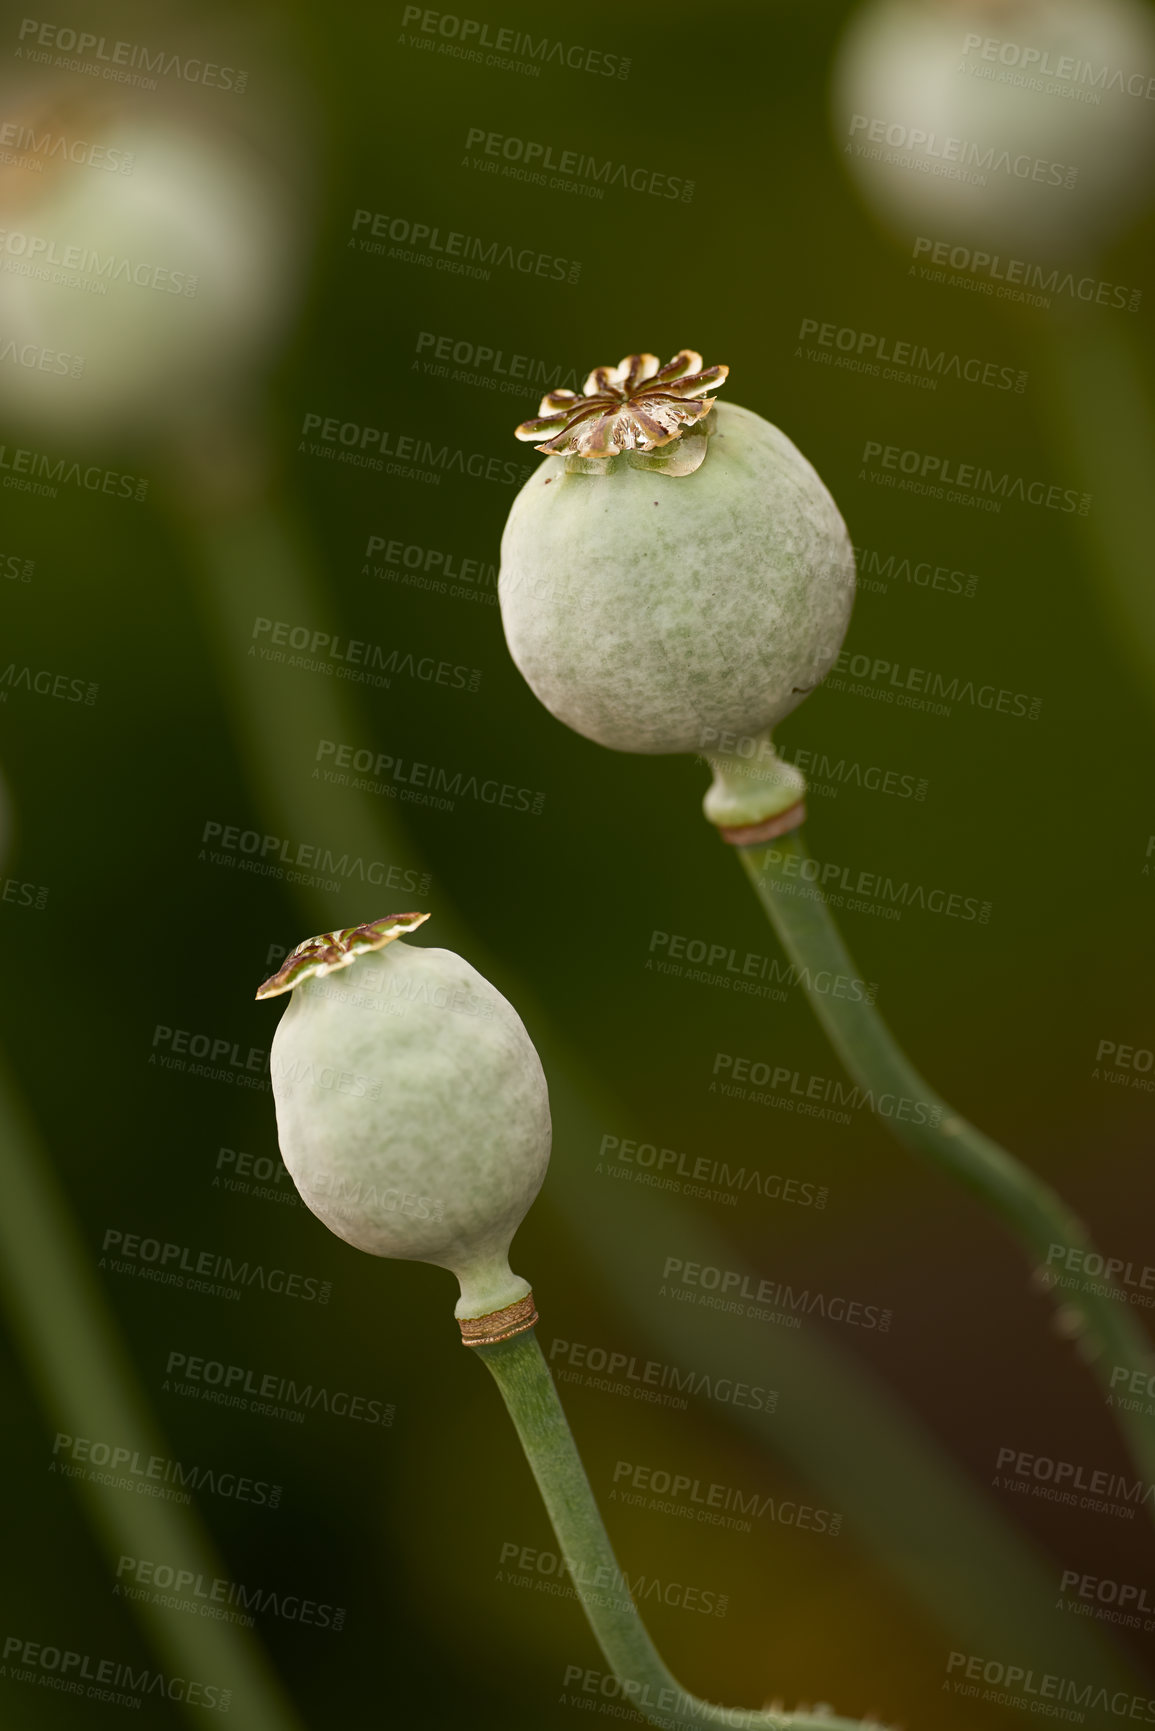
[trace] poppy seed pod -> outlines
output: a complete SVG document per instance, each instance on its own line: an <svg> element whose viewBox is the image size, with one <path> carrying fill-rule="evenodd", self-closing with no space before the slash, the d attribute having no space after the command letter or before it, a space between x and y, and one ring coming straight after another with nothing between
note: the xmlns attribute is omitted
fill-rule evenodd
<svg viewBox="0 0 1155 1731"><path fill-rule="evenodd" d="M523 439L555 436L538 446L547 458L515 498L502 539L499 596L506 639L515 663L545 708L577 732L612 749L644 753L715 752L729 739L762 735L794 709L831 669L846 631L853 600L853 553L843 519L819 476L782 431L748 409L703 399L728 369L700 370L701 356L686 350L660 370L652 355L636 355L590 374L583 397L556 391L542 401L542 416L517 430ZM783 797L798 799L797 780Z"/></svg>
<svg viewBox="0 0 1155 1731"><path fill-rule="evenodd" d="M1000 282L1008 267L983 249L1012 248L1020 261L1033 249L1060 249L1055 261L1107 244L1150 199L1155 145L1150 76L1155 67L1155 20L1143 0L866 0L851 14L832 66L831 111L836 146L869 207L924 267L955 263L965 244L979 250L971 268ZM933 259L918 242L947 242ZM1007 285L1031 279L1007 274Z"/></svg>
<svg viewBox="0 0 1155 1731"><path fill-rule="evenodd" d="M0 274L0 319L6 339L56 353L56 368L18 366L7 381L9 409L51 429L87 429L101 439L132 430L166 434L187 423L195 411L249 382L278 344L296 306L309 175L298 152L286 142L301 122L272 103L207 121L175 95L140 106L133 97L71 92L52 83L26 106L19 131L56 138L47 173L5 169L0 180L0 223L15 254L18 241L59 267ZM76 163L90 150L110 173L68 167L65 146Z"/></svg>
<svg viewBox="0 0 1155 1731"><path fill-rule="evenodd" d="M409 913L330 933L301 944L256 996L293 995L271 1043L271 1071L281 1154L304 1203L339 1237L370 1254L429 1262L453 1271L461 1285L458 1319L479 1318L531 1299L529 1285L509 1269L511 1239L542 1184L548 1162L551 1130L546 1082L537 1053L519 1017L504 997L456 953L397 941L429 916Z"/></svg>

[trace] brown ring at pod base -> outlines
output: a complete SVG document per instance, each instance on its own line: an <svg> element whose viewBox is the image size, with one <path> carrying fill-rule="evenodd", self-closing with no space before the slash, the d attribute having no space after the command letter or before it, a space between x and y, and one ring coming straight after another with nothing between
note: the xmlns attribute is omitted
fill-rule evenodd
<svg viewBox="0 0 1155 1731"><path fill-rule="evenodd" d="M806 810L804 801L800 801L789 809L755 825L733 827L717 826L721 838L730 845L739 847L757 845L773 839L800 827L806 820Z"/></svg>
<svg viewBox="0 0 1155 1731"><path fill-rule="evenodd" d="M464 1345L473 1346L492 1344L530 1330L539 1320L532 1291L523 1298L508 1306L480 1317L458 1319Z"/></svg>

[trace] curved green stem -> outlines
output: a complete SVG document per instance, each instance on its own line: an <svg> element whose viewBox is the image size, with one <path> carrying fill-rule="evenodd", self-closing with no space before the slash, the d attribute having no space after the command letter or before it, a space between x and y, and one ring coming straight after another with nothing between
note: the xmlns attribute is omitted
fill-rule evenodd
<svg viewBox="0 0 1155 1731"><path fill-rule="evenodd" d="M722 1707L688 1694L667 1669L637 1613L626 1577L617 1562L545 1358L532 1329L506 1341L472 1348L485 1362L498 1385L543 1498L576 1593L607 1663L622 1686L622 1698L652 1723L669 1731L688 1731L701 1726L724 1726L739 1731L863 1731L862 1722L834 1716L823 1709L793 1713Z"/></svg>
<svg viewBox="0 0 1155 1731"><path fill-rule="evenodd" d="M736 850L827 1034L854 1081L878 1103L886 1095L910 1102L908 1117L888 1113L881 1119L896 1138L947 1171L993 1209L1021 1242L1043 1280L1057 1249L1088 1251L1093 1245L1085 1226L1053 1190L995 1142L962 1118L933 1090L906 1057L866 993L822 892L805 876L809 856L799 830L769 843ZM1111 1371L1153 1373L1155 1361L1149 1341L1131 1318L1124 1296L1104 1277L1062 1290L1061 1321L1102 1380L1135 1462L1148 1480L1155 1480L1155 1425L1141 1412L1131 1413L1112 1396ZM840 996L830 987L839 975L848 983Z"/></svg>

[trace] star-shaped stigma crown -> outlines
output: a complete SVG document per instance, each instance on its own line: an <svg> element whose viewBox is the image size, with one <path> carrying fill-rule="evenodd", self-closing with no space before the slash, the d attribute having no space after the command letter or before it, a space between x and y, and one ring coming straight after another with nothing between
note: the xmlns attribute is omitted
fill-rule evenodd
<svg viewBox="0 0 1155 1731"><path fill-rule="evenodd" d="M276 972L262 984L255 995L258 1001L289 992L308 977L321 977L349 966L362 954L380 949L393 940L414 930L430 917L428 913L409 913L385 917L356 927L339 929L307 939L295 948Z"/></svg>
<svg viewBox="0 0 1155 1731"><path fill-rule="evenodd" d="M589 373L581 394L557 388L542 398L538 417L518 425L515 436L545 454L604 459L630 451L647 452L669 444L708 415L715 402L706 394L724 383L730 370L725 364L703 369L701 354L683 349L662 367L655 355L643 353L626 356L616 367L598 367Z"/></svg>

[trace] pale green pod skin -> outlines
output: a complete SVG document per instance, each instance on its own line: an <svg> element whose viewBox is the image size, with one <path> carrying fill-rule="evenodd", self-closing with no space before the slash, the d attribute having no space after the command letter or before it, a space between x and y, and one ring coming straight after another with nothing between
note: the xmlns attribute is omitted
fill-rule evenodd
<svg viewBox="0 0 1155 1731"><path fill-rule="evenodd" d="M644 753L707 752L726 737L759 734L789 714L830 670L845 635L853 602L854 555L841 514L816 472L782 431L749 410L719 400L705 462L690 475L661 475L615 457L600 474L567 473L565 457L549 456L516 497L502 538L499 595L506 640L515 663L545 708L577 732L612 749Z"/></svg>
<svg viewBox="0 0 1155 1731"><path fill-rule="evenodd" d="M430 1262L453 1271L461 1284L458 1318L483 1316L526 1297L530 1285L509 1269L510 1240L542 1185L549 1158L551 1125L546 1081L538 1055L519 1017L504 997L460 956L443 949L413 946L397 939L336 972L304 979L293 990L272 1042L271 1069L281 1154L304 1203L340 1238L369 1254Z"/></svg>

